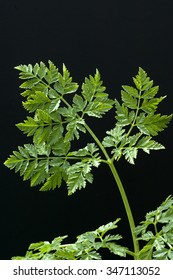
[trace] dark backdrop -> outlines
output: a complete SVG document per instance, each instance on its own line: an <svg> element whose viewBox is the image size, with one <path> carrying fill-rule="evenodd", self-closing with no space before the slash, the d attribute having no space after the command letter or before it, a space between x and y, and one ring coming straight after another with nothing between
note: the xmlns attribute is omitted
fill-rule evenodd
<svg viewBox="0 0 173 280"><path fill-rule="evenodd" d="M168 114L172 112L172 88L173 36L172 32L173 18L173 7L172 0L131 0L117 0L103 1L99 0L75 1L52 0L46 1L39 1L7 0L0 3L0 35L1 63L0 67L1 87L1 188L0 206L1 220L0 238L1 242L0 259L10 259L13 255L23 255L30 243L42 240L52 240L55 236L68 234L70 242L74 240L75 236L85 231L92 230L105 223L114 220L118 217L122 217L119 227L119 231L124 237L124 243L130 241L129 229L119 193L111 177L110 172L102 167L95 171L94 185L89 185L85 189L68 198L65 184L61 189L45 193L39 192L37 188L29 188L29 181L23 182L19 175L7 169L3 163L11 152L28 141L14 125L25 118L25 112L22 107L19 87L18 73L12 68L17 65L52 60L60 69L64 61L76 81L81 84L85 76L89 74L94 74L95 68L99 69L108 91L112 97L120 98L121 84L131 84L131 76L135 76L139 66L145 69L155 82L160 85L160 95L167 95L167 99L161 107L162 113ZM146 212L153 209L172 193L172 123L167 130L158 138L166 147L166 151L154 152L150 156L141 153L134 167L122 160L117 166L131 204L136 223L143 219ZM106 129L110 129L113 125L113 119L109 120L105 118L94 126L99 137L104 137ZM110 254L105 254L103 258L113 258Z"/></svg>

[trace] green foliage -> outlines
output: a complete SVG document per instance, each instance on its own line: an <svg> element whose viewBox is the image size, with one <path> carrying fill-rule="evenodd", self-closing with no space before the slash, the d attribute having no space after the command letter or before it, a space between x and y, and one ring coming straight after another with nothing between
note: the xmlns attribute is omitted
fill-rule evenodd
<svg viewBox="0 0 173 280"><path fill-rule="evenodd" d="M101 248L106 248L116 255L124 257L127 253L138 259L173 259L172 245L173 223L171 219L173 198L169 197L156 211L148 213L144 222L135 229L132 213L122 184L113 161L118 161L123 156L130 164L134 164L140 150L149 154L151 150L165 149L163 145L157 142L154 138L166 128L173 115L163 115L157 111L160 104L166 96L156 97L159 89L147 75L143 69L139 68L138 74L133 78L134 86L123 85L121 92L121 101L110 99L97 68L94 75L86 78L81 87L71 79L70 73L64 64L61 72L50 60L47 66L42 62L31 65L20 65L15 67L19 72L19 77L22 81L20 88L24 90L21 94L24 99L23 106L29 114L24 121L16 125L26 136L32 138L31 143L19 146L5 162L6 166L20 173L24 180L30 180L31 187L41 185L40 191L48 191L60 187L65 181L69 195L73 194L78 190L85 188L87 183L93 183L93 167L97 168L102 164L106 164L110 169L119 189L125 208L131 230L134 247L134 253L116 243L121 237L117 235L106 235L107 231L116 228L118 220L101 227L95 231L87 232L77 237L77 241L73 244L62 244L66 236L56 238L51 242L42 242L31 244L25 257L17 257L13 259L102 259L98 251ZM113 108L115 114L115 126L107 131L102 143L87 123L89 117L101 118ZM77 150L73 149L73 142L80 141L81 134L88 133L92 139L92 143L86 143ZM138 245L140 240L148 243L140 250ZM154 226L154 233L149 229Z"/></svg>
<svg viewBox="0 0 173 280"><path fill-rule="evenodd" d="M166 260L173 259L173 202L173 197L169 196L156 210L149 212L146 216L146 220L141 223L135 230L139 240L147 242L147 244L143 247L139 253L139 257L142 259L147 259Z"/></svg>
<svg viewBox="0 0 173 280"><path fill-rule="evenodd" d="M126 256L126 251L128 249L116 243L122 238L119 234L113 235L107 233L117 228L117 224L120 219L117 219L116 221L108 223L108 224L101 226L96 230L87 232L78 236L76 242L72 244L61 244L67 236L63 236L55 238L50 244L48 241L42 242L34 243L30 245L24 257L19 256L11 258L14 260L99 260L102 258L98 250L102 248L107 249L112 253L119 256L124 257Z"/></svg>
<svg viewBox="0 0 173 280"><path fill-rule="evenodd" d="M17 124L18 128L29 137L33 137L33 144L25 144L24 147L20 147L9 157L5 163L10 169L15 169L15 173L19 171L24 180L30 179L33 187L43 182L43 186L39 190L46 191L60 187L63 180L67 183L68 190L68 194L72 194L78 189L85 188L87 182L92 183L93 179L92 171L92 167L98 167L102 160L98 150L100 142L96 141L96 144L90 144L76 152L71 151L71 142L80 139L80 134L88 132L88 127L86 123L85 116L100 118L115 105L116 113L116 126L108 132L102 143L105 148L112 148L112 160L118 160L123 155L127 161L133 164L139 149L150 154L150 150L158 150L165 147L151 138L155 136L166 127L172 116L155 114L158 105L165 97L154 98L158 91L158 87L153 87L153 82L147 76L146 72L140 68L137 76L133 79L137 88L129 86L123 86L123 90L121 91L122 105L116 100L111 100L105 90L98 69L94 76L89 76L82 85L81 94L76 94L78 87L77 83L73 82L69 72L64 64L62 75L53 63L50 60L48 68L43 62L32 65L21 65L15 68L20 71L20 79L25 80L19 87L26 90L20 94L27 100L22 103L24 107L32 116L27 116L26 120ZM64 97L68 94L72 95L71 100L71 106ZM95 154L88 150L92 147L95 147Z"/></svg>
<svg viewBox="0 0 173 280"><path fill-rule="evenodd" d="M159 104L166 96L157 98L155 96L158 92L159 86L153 86L153 81L148 77L146 72L140 67L138 74L133 79L134 83L136 87L126 86L122 86L123 90L121 91L122 105L117 100L115 101L116 115L115 117L117 122L114 128L106 132L107 135L103 140L102 144L106 147L113 147L111 152L113 155L113 159L118 160L123 156L125 156L125 158L129 163L133 164L137 156L139 150L142 150L147 153L150 153L150 150L155 150L164 149L164 146L152 139L153 136L157 136L159 132L160 132L166 128L172 117L172 115L163 115L156 113Z"/></svg>
<svg viewBox="0 0 173 280"><path fill-rule="evenodd" d="M17 151L13 152L13 154L8 159L5 164L11 169L15 169L15 173L16 172L20 171L20 175L23 176L24 180L31 179L31 186L35 186L41 183L44 183L40 190L45 191L49 190L54 189L61 186L62 180L66 181L69 195L73 193L78 189L84 188L86 185L86 181L92 183L92 178L91 170L93 166L98 167L100 163L100 158L99 153L94 153L98 150L95 145L96 144L90 143L84 148L77 151L72 152L68 153L70 147L70 143L66 143L62 137L52 146L52 151L50 145L45 143L39 144L25 144L24 147L19 146ZM69 160L78 160L77 163L70 164ZM50 156L51 150L54 156Z"/></svg>
<svg viewBox="0 0 173 280"><path fill-rule="evenodd" d="M108 111L112 108L113 103L115 102L109 98L107 93L105 93L106 88L101 84L103 83L100 79L100 75L97 69L94 77L93 78L90 74L89 78L85 78L85 83L83 83L82 88L82 95L85 100L86 104L86 106L82 108L83 114L87 114L89 116L100 118Z"/></svg>
<svg viewBox="0 0 173 280"><path fill-rule="evenodd" d="M94 156L94 151L89 151L89 147L94 147L96 144L87 144L86 148L83 148L84 154L81 149L77 152L70 151L72 141L80 138L80 133L86 133L85 120L84 115L100 117L112 108L114 102L108 98L108 94L104 93L105 89L102 83L98 69L94 77L90 76L82 86L82 95L74 94L71 100L72 106L64 99L64 95L75 93L78 88L77 83L74 83L67 68L63 64L63 71L62 75L50 60L48 68L43 62L33 65L21 65L15 68L20 71L20 79L25 80L20 87L26 90L20 94L27 100L22 103L24 107L32 116L28 116L26 120L17 124L18 128L29 137L33 136L33 144L27 144L21 147L10 156L4 164L11 169L15 168L15 172L20 171L20 175L24 176L24 180L31 179L31 186L35 186L41 183L44 183L40 190L44 191L54 189L61 186L63 179L67 184L69 194L73 193L78 189L84 188L87 182L92 182L93 178L91 171L92 166L98 167L100 163L100 157L98 151ZM44 153L39 153L42 146L44 147Z"/></svg>

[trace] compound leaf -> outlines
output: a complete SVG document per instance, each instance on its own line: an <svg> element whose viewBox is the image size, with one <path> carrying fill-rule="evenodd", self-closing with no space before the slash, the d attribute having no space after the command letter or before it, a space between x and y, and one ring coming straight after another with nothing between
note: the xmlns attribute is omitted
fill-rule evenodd
<svg viewBox="0 0 173 280"><path fill-rule="evenodd" d="M139 255L141 259L150 259L165 260L172 259L173 251L173 240L172 236L173 232L173 224L172 220L173 208L173 199L170 195L157 209L146 214L145 221L142 221L140 225L136 227L135 231L137 235L139 240L146 241L147 243L141 250ZM158 232L157 228L161 229ZM153 229L153 231L150 230Z"/></svg>
<svg viewBox="0 0 173 280"><path fill-rule="evenodd" d="M52 242L44 241L34 243L30 244L25 256L21 257L22 256L18 256L11 258L14 260L100 260L101 256L98 249L104 248L108 249L111 253L125 257L126 255L127 248L120 245L115 242L122 238L121 236L117 235L111 235L109 234L104 236L104 238L100 237L106 234L101 231L101 228L107 228L107 225L101 227L95 230L86 232L76 237L76 242L71 244L61 244L67 237L67 235L63 236L56 237ZM114 229L116 227L109 227L107 231ZM113 224L117 222L116 221L109 224Z"/></svg>

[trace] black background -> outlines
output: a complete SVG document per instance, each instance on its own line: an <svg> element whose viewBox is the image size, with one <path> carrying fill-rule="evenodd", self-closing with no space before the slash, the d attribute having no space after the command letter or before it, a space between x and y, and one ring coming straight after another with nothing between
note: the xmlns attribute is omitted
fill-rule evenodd
<svg viewBox="0 0 173 280"><path fill-rule="evenodd" d="M40 1L7 0L0 3L0 39L1 59L0 63L1 93L1 182L0 210L1 216L0 238L1 242L0 259L10 259L13 255L23 255L30 243L45 240L51 241L56 236L69 234L69 242L75 241L75 236L121 217L122 219L119 225L119 231L124 237L124 245L131 245L129 229L119 193L109 171L104 166L95 171L94 185L88 185L87 188L68 197L65 184L59 189L52 192L43 193L38 191L38 188L29 188L29 181L23 182L19 175L7 169L3 163L12 151L17 149L17 145L22 145L30 141L14 125L26 118L25 112L21 104L22 99L20 95L18 73L13 68L18 65L51 60L60 68L64 62L72 75L74 80L81 84L85 76L94 73L98 67L111 98L120 98L121 84L131 84L131 77L136 75L139 66L145 69L149 75L160 87L160 95L167 95L167 98L160 107L162 113L169 114L173 111L172 83L173 73L172 69L173 55L173 2L168 0L127 1L123 0L98 1L94 0L80 1L62 1L58 0ZM166 151L152 152L151 156L140 153L135 166L131 166L123 160L116 165L128 195L136 223L142 220L147 211L152 210L160 204L172 191L172 122L168 129L156 139L166 146ZM91 124L99 137L103 138L106 130L112 129L114 123L113 112L103 119ZM105 258L110 259L115 257L103 252Z"/></svg>

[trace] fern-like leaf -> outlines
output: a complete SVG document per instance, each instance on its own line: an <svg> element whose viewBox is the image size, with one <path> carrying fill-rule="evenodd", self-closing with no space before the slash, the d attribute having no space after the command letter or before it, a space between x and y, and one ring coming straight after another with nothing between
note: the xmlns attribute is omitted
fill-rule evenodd
<svg viewBox="0 0 173 280"><path fill-rule="evenodd" d="M83 83L82 88L82 95L85 100L85 109L83 113L83 114L87 114L89 116L100 118L107 112L111 109L113 104L114 104L114 101L110 99L107 93L105 93L106 88L101 84L103 83L101 80L100 74L98 70L96 70L96 74L93 76L90 75L89 78L85 78L85 83Z"/></svg>
<svg viewBox="0 0 173 280"><path fill-rule="evenodd" d="M101 248L108 249L112 253L119 256L124 257L126 256L127 248L122 246L116 243L122 238L119 234L113 235L107 233L117 228L117 224L120 219L118 219L115 221L102 226L95 230L86 232L76 237L76 242L71 244L61 244L67 237L67 235L63 236L56 237L52 242L47 241L43 241L35 243L30 244L28 250L24 256L18 256L11 258L14 260L100 260L101 256L99 251Z"/></svg>
<svg viewBox="0 0 173 280"><path fill-rule="evenodd" d="M115 127L111 130L106 132L107 136L103 139L103 145L108 148L113 147L112 153L115 160L119 160L122 155L129 163L134 164L138 154L138 150L141 149L145 152L150 153L150 150L157 150L162 149L165 147L151 138L156 136L162 131L166 128L172 117L172 115L161 115L160 113L156 113L158 106L165 98L165 96L157 98L154 96L158 93L159 87L157 86L153 86L153 81L148 77L146 72L140 67L138 73L133 79L135 87L125 85L121 87L124 89L121 92L122 104L115 99L116 116L115 117L117 121Z"/></svg>
<svg viewBox="0 0 173 280"><path fill-rule="evenodd" d="M139 253L140 259L146 259L167 260L172 259L173 253L173 237L172 239L173 231L173 223L172 219L173 211L173 199L170 195L157 209L146 214L145 221L141 222L140 226L137 226L135 230L139 240L147 242L144 246Z"/></svg>

